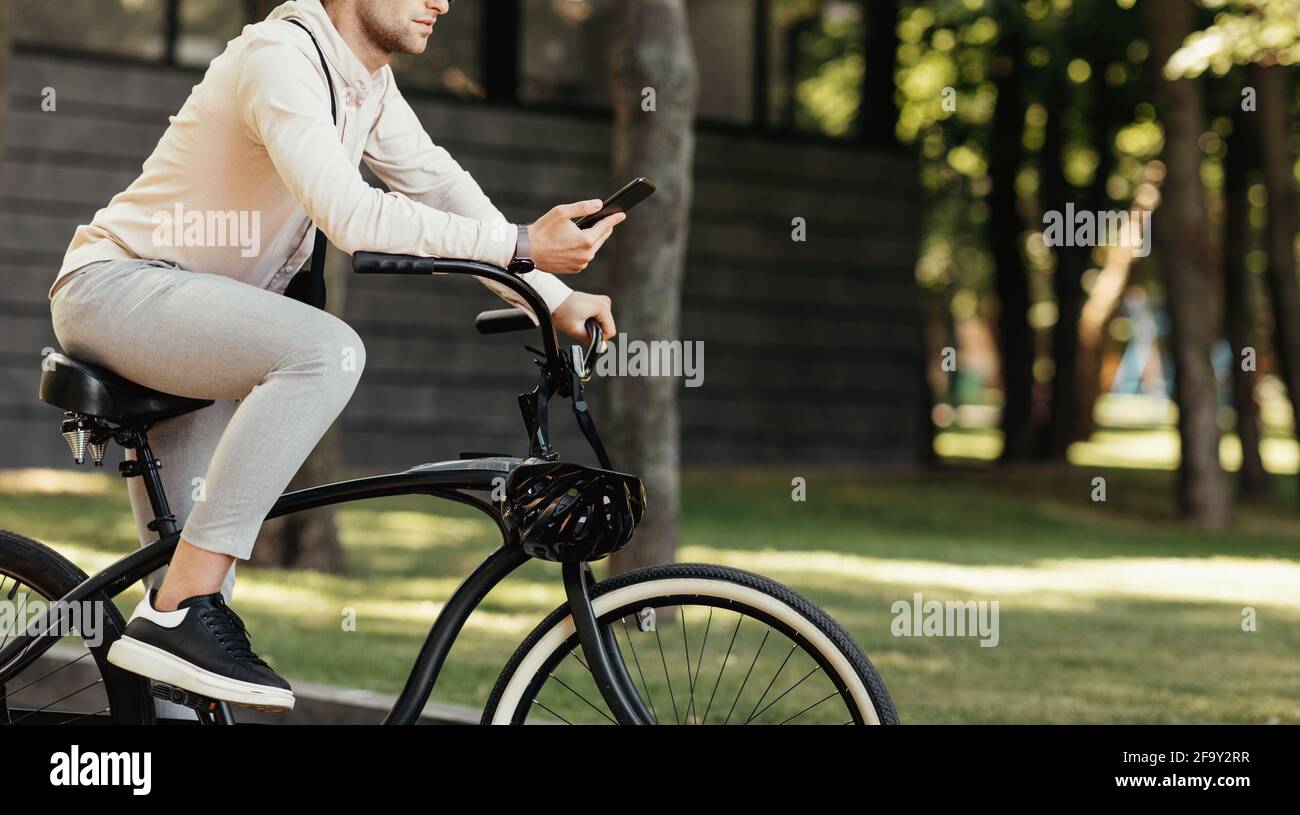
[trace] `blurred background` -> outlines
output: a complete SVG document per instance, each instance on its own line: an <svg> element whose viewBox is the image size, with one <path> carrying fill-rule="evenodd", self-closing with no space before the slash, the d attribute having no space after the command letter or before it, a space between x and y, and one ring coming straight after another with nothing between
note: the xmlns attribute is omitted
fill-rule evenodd
<svg viewBox="0 0 1300 815"><path fill-rule="evenodd" d="M399 58L392 65L403 91L435 140L467 168L510 219L531 220L554 203L601 196L644 174L661 185L575 285L612 295L625 339L701 341L703 384L687 389L680 378L607 377L590 394L618 467L646 475L653 513L613 570L672 559L736 564L790 583L828 608L878 664L905 721L1300 721L1300 457L1291 403L1300 396L1300 293L1295 262L1297 153L1295 63L1300 58L1300 0L463 0L439 21L425 55ZM75 228L130 182L211 58L277 4L231 0L11 0L0 17L0 526L47 540L88 570L134 545L134 528L117 478L70 471L56 411L34 398L42 349L55 347L45 295ZM406 498L269 523L240 585L250 621L290 675L387 691L397 685L440 601L491 543L493 529L470 516ZM346 318L367 341L368 366L353 402L299 476L296 486L454 457L460 450L521 453L525 445L513 396L532 386L521 338L472 335L472 315L499 302L473 281L347 278L347 257L333 257L330 308ZM496 592L434 697L470 705L485 692L518 637L561 599L557 583L539 564ZM894 638L889 606L920 591L933 598L1001 601L1005 626L999 647L983 649L971 640ZM1069 211L1150 213L1152 247L1048 246L1044 216ZM381 621L368 639L337 637L337 607L363 607ZM563 411L552 418L563 454L585 454ZM293 625L256 624L291 607Z"/></svg>

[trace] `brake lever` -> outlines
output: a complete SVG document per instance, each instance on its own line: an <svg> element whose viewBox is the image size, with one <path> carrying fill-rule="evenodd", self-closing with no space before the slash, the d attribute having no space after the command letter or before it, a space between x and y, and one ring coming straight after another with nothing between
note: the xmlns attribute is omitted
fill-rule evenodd
<svg viewBox="0 0 1300 815"><path fill-rule="evenodd" d="M589 381L594 371L594 364L597 360L606 350L602 331L595 318L587 319L585 326L591 338L591 342L581 360L580 382L585 383Z"/></svg>

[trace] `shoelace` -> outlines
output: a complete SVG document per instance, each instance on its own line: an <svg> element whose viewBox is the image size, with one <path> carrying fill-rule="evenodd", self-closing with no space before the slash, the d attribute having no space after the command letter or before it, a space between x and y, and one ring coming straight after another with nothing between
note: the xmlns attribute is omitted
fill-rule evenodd
<svg viewBox="0 0 1300 815"><path fill-rule="evenodd" d="M248 662L266 667L271 667L252 651L250 639L244 622L231 608L223 603L218 602L213 610L204 612L201 616L201 620L205 621L213 631L219 642L223 644L231 657L239 661Z"/></svg>

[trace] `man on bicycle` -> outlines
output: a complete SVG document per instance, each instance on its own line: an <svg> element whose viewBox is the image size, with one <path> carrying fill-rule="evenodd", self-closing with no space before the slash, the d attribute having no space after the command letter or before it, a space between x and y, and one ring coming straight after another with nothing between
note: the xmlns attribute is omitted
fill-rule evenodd
<svg viewBox="0 0 1300 815"><path fill-rule="evenodd" d="M420 54L449 0L291 0L243 31L211 65L171 123L136 180L76 232L50 293L55 336L67 352L159 391L218 401L208 408L159 423L150 433L183 534L169 568L157 575L108 660L124 669L213 698L275 710L293 708L293 690L252 650L243 623L228 606L236 560L248 558L266 513L351 396L364 365L364 345L346 322L283 293L311 254L316 226L341 250L465 258L506 266L531 259L539 270L522 274L551 310L558 329L585 340L585 321L595 317L607 337L616 333L608 297L572 291L554 276L583 270L624 216L612 215L584 230L571 220L600 211L600 200L558 205L529 226L509 225L469 174L434 144L397 88L388 62L394 53ZM152 540L144 525L153 515L137 478L128 484L142 541ZM368 186L357 168L363 159L391 191ZM488 282L506 301L527 308L514 292Z"/></svg>

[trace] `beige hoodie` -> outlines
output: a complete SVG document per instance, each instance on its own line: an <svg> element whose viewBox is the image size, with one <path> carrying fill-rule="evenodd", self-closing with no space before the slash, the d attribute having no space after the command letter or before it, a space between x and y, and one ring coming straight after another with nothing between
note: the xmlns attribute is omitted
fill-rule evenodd
<svg viewBox="0 0 1300 815"><path fill-rule="evenodd" d="M472 259L504 266L512 259L517 234L469 174L442 148L434 144L399 91L388 65L370 75L334 27L318 0L296 0L279 5L265 21L246 27L211 64L146 161L140 176L76 231L49 296L69 272L94 261L132 257L165 260L192 271L225 275L280 294L311 255L314 222L338 249ZM553 311L571 290L551 274L538 271L523 275ZM337 128L330 120L330 101L318 56L307 33L287 21L291 17L310 27L330 67L339 119ZM366 183L357 167L362 160L390 187L387 193ZM525 306L516 294L496 284L485 283L513 305Z"/></svg>

